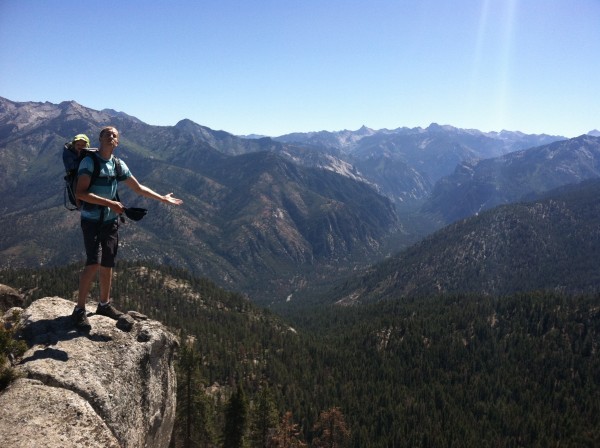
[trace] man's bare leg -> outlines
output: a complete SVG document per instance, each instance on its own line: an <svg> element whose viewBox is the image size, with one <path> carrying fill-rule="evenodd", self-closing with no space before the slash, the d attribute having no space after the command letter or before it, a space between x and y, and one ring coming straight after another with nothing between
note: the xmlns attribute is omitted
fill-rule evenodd
<svg viewBox="0 0 600 448"><path fill-rule="evenodd" d="M83 270L80 275L79 289L77 307L81 309L85 308L85 306L92 283L98 270L99 266L97 263L92 265L87 265Z"/></svg>
<svg viewBox="0 0 600 448"><path fill-rule="evenodd" d="M112 274L113 270L112 267L108 267L100 266L99 269L100 296L100 303L105 304L109 302L112 280Z"/></svg>

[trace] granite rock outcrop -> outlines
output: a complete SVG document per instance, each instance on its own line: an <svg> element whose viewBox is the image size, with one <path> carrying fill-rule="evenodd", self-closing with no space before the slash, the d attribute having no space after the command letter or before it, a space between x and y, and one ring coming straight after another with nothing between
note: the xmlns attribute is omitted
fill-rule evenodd
<svg viewBox="0 0 600 448"><path fill-rule="evenodd" d="M90 332L80 332L75 329L70 316L74 303L59 297L47 297L34 301L27 309L11 308L5 314L5 320L18 316L16 326L21 337L26 340L29 348L15 367L21 376L0 394L0 445L16 447L54 447L75 446L98 447L138 447L161 448L168 446L175 418L176 396L176 379L174 364L179 340L159 322L151 320L138 313L127 313L118 321L90 313L94 306L88 306L88 315L92 328Z"/></svg>

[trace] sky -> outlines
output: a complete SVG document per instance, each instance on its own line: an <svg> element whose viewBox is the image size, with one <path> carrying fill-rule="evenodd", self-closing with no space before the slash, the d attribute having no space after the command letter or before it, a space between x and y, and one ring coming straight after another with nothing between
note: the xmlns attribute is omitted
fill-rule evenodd
<svg viewBox="0 0 600 448"><path fill-rule="evenodd" d="M364 125L371 128L427 127L431 123L487 132L504 130L575 137L600 127L600 0L180 0L160 1L138 0L0 0L0 96L16 102L52 102L73 101L95 110L108 108L127 113L151 125L173 125L185 118L212 129L239 135L255 134L277 136L293 132L356 130Z"/></svg>

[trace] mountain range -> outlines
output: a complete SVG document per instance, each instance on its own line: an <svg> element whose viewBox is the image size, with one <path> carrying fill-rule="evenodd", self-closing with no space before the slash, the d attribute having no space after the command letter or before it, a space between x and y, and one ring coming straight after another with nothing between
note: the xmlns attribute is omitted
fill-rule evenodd
<svg viewBox="0 0 600 448"><path fill-rule="evenodd" d="M347 281L328 293L327 300L346 305L406 297L429 297L438 295L469 294L497 297L534 291L546 291L571 294L596 293L600 290L600 273L598 269L600 246L600 179L593 179L579 184L569 185L546 193L536 200L500 206L445 227L404 251L373 267L369 273Z"/></svg>
<svg viewBox="0 0 600 448"><path fill-rule="evenodd" d="M527 135L522 133L506 131L487 133L476 130L465 130L433 123L428 128L403 128L375 131L364 126L356 131L324 132L285 135L274 139L278 141L317 148L320 153L329 153L333 156L342 157L355 167L358 172L370 182L377 186L378 190L397 204L413 206L429 196L435 183L443 177L451 174L459 163L496 157L518 150L546 144L564 139L564 137L545 135Z"/></svg>
<svg viewBox="0 0 600 448"><path fill-rule="evenodd" d="M0 267L53 266L79 261L82 257L78 216L63 209L62 166L59 155L64 143L77 133L87 133L94 143L101 127L111 124L121 131L121 142L116 154L124 160L141 182L162 193L173 192L185 202L179 209L134 197L125 190L121 195L124 204L149 208L149 215L138 223L127 222L122 227L120 257L132 260L148 260L182 267L208 277L221 286L241 291L261 304L294 300L345 277L356 277L375 262L395 255L444 225L499 204L511 203L572 182L598 177L597 155L599 138L590 134L575 139L546 135L528 135L517 132L486 133L433 124L426 128L375 130L364 127L356 131L303 133L276 137L242 138L223 131L215 131L185 119L173 126L151 126L127 114L109 109L95 111L70 100L59 104L28 102L21 103L0 98L0 227ZM474 226L487 225L476 220Z"/></svg>
<svg viewBox="0 0 600 448"><path fill-rule="evenodd" d="M591 135L583 135L573 139L555 142L551 144L514 152L499 157L472 162L466 161L458 165L454 172L437 183L422 210L440 214L444 223L449 223L475 214L502 204L514 203L530 195L551 190L557 187L600 177L600 139Z"/></svg>
<svg viewBox="0 0 600 448"><path fill-rule="evenodd" d="M385 239L402 228L390 200L377 193L372 186L335 172L293 163L283 152L294 148L268 139L242 139L222 131L213 131L184 119L173 127L151 126L125 114L109 110L95 111L70 101L55 105L47 103L17 103L2 98L0 102L0 191L2 195L0 224L4 230L0 240L3 267L59 265L80 260L82 255L77 213L70 213L63 208L63 192L61 152L65 141L82 132L94 137L109 122L121 131L121 142L117 152L141 182L160 192L174 192L186 202L183 207L175 208L134 197L125 189L120 196L128 206L142 205L150 209L149 216L139 223L128 222L122 226L120 255L129 259L147 259L188 268L195 273L208 276L222 286L246 292L261 301L262 296L282 294L284 298L307 282L307 277L325 280L382 255Z"/></svg>

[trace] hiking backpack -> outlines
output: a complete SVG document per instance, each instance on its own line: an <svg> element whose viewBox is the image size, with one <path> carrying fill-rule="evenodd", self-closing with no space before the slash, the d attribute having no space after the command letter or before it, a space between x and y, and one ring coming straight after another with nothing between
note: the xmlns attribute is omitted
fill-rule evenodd
<svg viewBox="0 0 600 448"><path fill-rule="evenodd" d="M64 207L71 211L80 210L82 202L75 197L77 181L77 176L80 162L87 156L91 156L94 164L94 167L90 183L91 186L100 173L100 163L97 158L98 148L85 148L78 152L74 147L72 142L68 142L64 145L63 152L63 162L66 173L64 177L65 184L64 189ZM113 156L115 161L115 166L116 176L119 177L122 175L122 167L120 161L117 157ZM119 200L118 193L114 199Z"/></svg>

